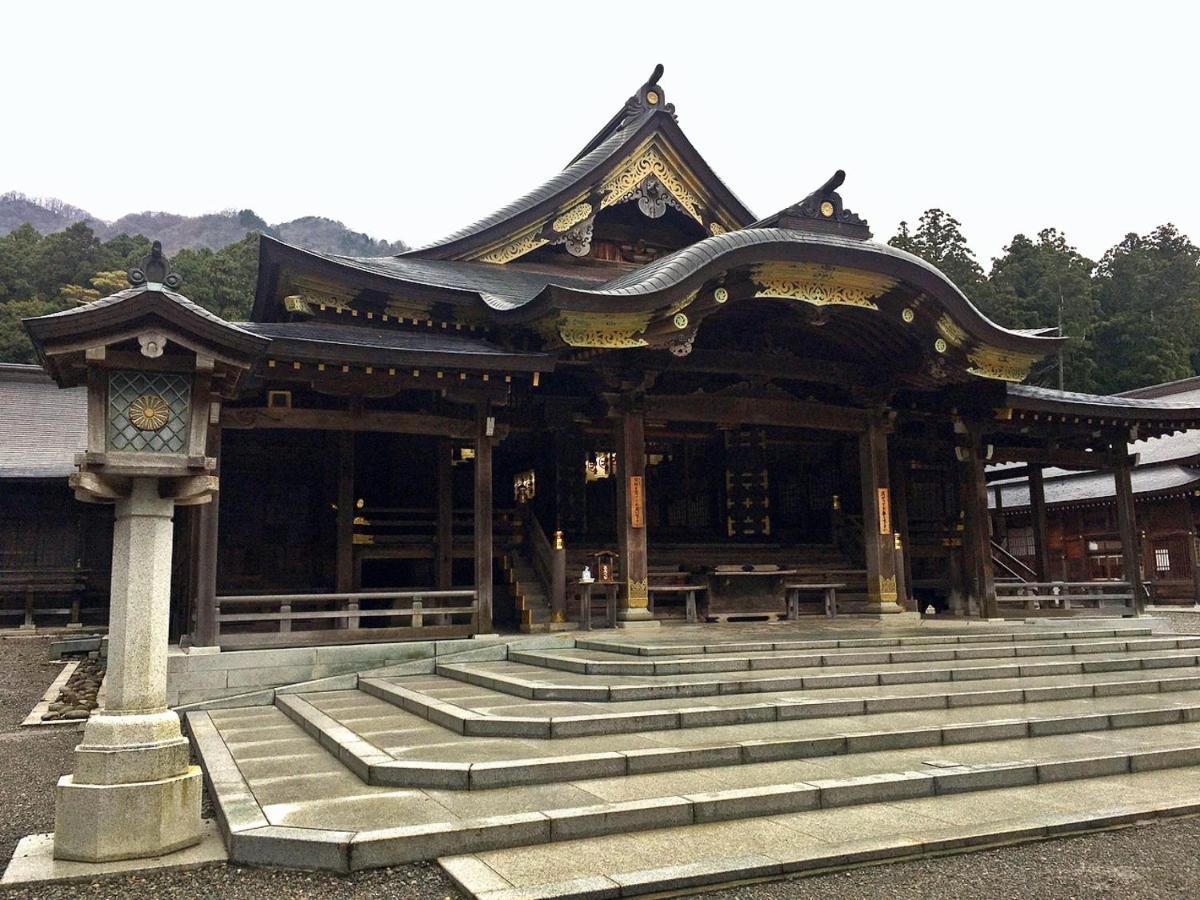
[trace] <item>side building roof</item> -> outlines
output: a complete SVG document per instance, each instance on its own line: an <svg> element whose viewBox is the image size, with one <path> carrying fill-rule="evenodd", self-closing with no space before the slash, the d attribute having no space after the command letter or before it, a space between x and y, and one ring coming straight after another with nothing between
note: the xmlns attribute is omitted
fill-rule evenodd
<svg viewBox="0 0 1200 900"><path fill-rule="evenodd" d="M75 471L75 455L86 449L87 411L86 388L60 389L38 365L0 364L0 479L64 479Z"/></svg>

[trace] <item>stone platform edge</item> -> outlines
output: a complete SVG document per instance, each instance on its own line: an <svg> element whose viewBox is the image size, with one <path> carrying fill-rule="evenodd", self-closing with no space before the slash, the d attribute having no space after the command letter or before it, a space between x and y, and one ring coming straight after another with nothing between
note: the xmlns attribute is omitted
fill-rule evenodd
<svg viewBox="0 0 1200 900"><path fill-rule="evenodd" d="M195 711L185 716L232 862L347 872L449 856L621 833L837 807L1200 765L1200 745L1048 762L968 766L934 772L897 772L842 779L829 779L596 805L355 832L271 825L206 711Z"/></svg>
<svg viewBox="0 0 1200 900"><path fill-rule="evenodd" d="M477 900L538 900L544 898L602 900L671 891L684 891L783 878L789 875L810 875L847 870L870 864L942 856L1131 826L1144 821L1200 814L1200 802L1188 801L1166 806L1155 804L1125 804L1092 814L1065 814L1027 823L1010 823L1004 827L949 827L934 839L920 841L903 837L872 839L850 842L791 857L762 854L714 859L706 862L647 869L517 887L473 854L439 858L439 865L463 892Z"/></svg>
<svg viewBox="0 0 1200 900"><path fill-rule="evenodd" d="M272 704L275 692L354 689L358 673L380 676L432 674L437 659L465 661L504 660L512 644L524 649L565 649L573 646L573 639L557 635L482 635L471 638L408 642L371 643L215 652L184 651L174 646L168 653L168 704L180 712L204 708L228 708Z"/></svg>

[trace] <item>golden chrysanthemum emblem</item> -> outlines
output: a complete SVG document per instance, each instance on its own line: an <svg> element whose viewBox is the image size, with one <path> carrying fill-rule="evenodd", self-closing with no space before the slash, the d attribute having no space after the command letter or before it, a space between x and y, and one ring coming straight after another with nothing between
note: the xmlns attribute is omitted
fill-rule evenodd
<svg viewBox="0 0 1200 900"><path fill-rule="evenodd" d="M128 412L128 417L131 423L140 430L153 431L159 430L166 425L170 418L171 413L167 402L160 396L153 393L136 398L130 405Z"/></svg>

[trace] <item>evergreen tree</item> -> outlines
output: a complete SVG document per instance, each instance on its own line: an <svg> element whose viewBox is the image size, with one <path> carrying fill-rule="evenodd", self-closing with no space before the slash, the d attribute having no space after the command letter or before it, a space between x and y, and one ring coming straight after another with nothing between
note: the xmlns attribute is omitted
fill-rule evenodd
<svg viewBox="0 0 1200 900"><path fill-rule="evenodd" d="M43 236L30 225L26 223L0 239L0 303L13 299L32 296L34 290L34 254Z"/></svg>
<svg viewBox="0 0 1200 900"><path fill-rule="evenodd" d="M897 233L888 243L892 246L913 254L936 266L977 306L985 310L989 307L990 296L983 270L970 249L959 221L941 209L931 208L922 213L915 232L910 232L907 222L901 222Z"/></svg>
<svg viewBox="0 0 1200 900"><path fill-rule="evenodd" d="M994 259L989 277L991 307L988 314L999 324L1012 329L1057 328L1061 322L1064 334L1070 339L1062 354L1064 385L1069 390L1091 391L1095 382L1095 363L1091 341L1096 315L1092 276L1096 265L1068 244L1064 234L1052 228L1039 232L1036 242L1021 234L1015 236L999 258ZM1031 373L1030 382L1053 387L1058 387L1058 358L1056 354Z"/></svg>
<svg viewBox="0 0 1200 900"><path fill-rule="evenodd" d="M1097 369L1098 386L1107 393L1192 376L1200 359L1196 344L1200 338L1200 249L1169 223L1142 237L1131 233L1105 254L1096 272L1095 293L1100 321L1095 333L1096 353L1105 364Z"/></svg>
<svg viewBox="0 0 1200 900"><path fill-rule="evenodd" d="M181 292L194 302L230 321L246 320L253 302L256 284L259 236L251 232L243 240L225 247L215 252L209 249L180 251L172 260L172 268L184 278Z"/></svg>
<svg viewBox="0 0 1200 900"><path fill-rule="evenodd" d="M101 243L87 223L79 222L62 231L44 236L38 243L33 256L31 273L34 291L44 297L55 296L62 286L70 284L86 284L95 273L106 268L106 256L101 247Z"/></svg>

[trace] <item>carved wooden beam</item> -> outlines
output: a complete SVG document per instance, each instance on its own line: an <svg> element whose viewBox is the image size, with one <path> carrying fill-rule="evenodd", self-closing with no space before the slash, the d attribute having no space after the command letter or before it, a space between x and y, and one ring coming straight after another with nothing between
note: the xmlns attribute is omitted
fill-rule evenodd
<svg viewBox="0 0 1200 900"><path fill-rule="evenodd" d="M473 439L475 435L475 424L473 420L428 414L399 412L302 409L236 408L225 407L222 412L221 427L227 429L300 429L350 431L369 431L440 436L459 439ZM502 440L507 434L508 426L497 423L495 437Z"/></svg>
<svg viewBox="0 0 1200 900"><path fill-rule="evenodd" d="M678 396L654 395L645 397L644 409L647 419L686 422L710 422L719 424L802 427L860 433L873 419L872 413L867 410L788 400L700 395L686 395Z"/></svg>

